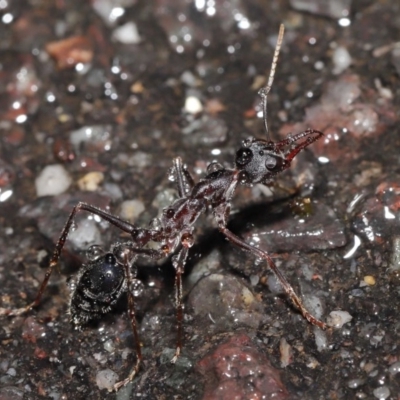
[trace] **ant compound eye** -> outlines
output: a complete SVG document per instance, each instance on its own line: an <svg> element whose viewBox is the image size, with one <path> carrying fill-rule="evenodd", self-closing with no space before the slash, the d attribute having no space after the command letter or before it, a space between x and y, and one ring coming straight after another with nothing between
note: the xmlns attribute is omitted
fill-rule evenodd
<svg viewBox="0 0 400 400"><path fill-rule="evenodd" d="M265 165L267 169L271 170L275 168L277 165L277 159L275 157L271 156L267 156L265 161Z"/></svg>
<svg viewBox="0 0 400 400"><path fill-rule="evenodd" d="M251 160L253 157L253 153L250 149L246 148L242 148L238 150L236 156L236 164L239 166L244 166L248 164Z"/></svg>

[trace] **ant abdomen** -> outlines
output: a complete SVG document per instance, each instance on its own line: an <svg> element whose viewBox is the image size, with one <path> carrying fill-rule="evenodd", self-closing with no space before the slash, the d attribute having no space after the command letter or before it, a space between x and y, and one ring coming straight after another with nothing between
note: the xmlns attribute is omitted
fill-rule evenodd
<svg viewBox="0 0 400 400"><path fill-rule="evenodd" d="M92 319L96 319L109 312L117 302L121 295L126 290L125 275L123 267L112 253L106 253L91 261L87 265L83 265L79 274L70 281L69 285L72 292L70 307L71 321L76 325L80 325Z"/></svg>

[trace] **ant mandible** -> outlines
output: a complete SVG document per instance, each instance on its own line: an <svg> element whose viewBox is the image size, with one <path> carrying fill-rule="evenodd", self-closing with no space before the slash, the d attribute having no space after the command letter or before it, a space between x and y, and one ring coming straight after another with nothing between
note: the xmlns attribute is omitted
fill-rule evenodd
<svg viewBox="0 0 400 400"><path fill-rule="evenodd" d="M227 224L232 198L238 185L271 184L277 175L290 167L292 161L298 153L323 136L321 132L310 129L274 143L269 136L267 120L267 97L272 85L283 36L284 28L281 24L267 86L258 91L262 99L264 121L267 139L250 138L244 141L236 154L234 169L227 169L214 162L207 167L208 174L196 184L179 157L174 158L172 172L177 184L179 198L162 210L161 217L152 221L149 228L140 228L92 205L81 202L74 207L60 235L35 300L25 307L17 309L0 308L0 316L15 316L20 315L38 306L54 268L57 264L76 215L80 211L86 211L101 218L130 235L130 241L114 243L108 252L100 251L97 245L89 249L91 256L88 263L82 266L70 285L72 292L69 305L71 322L78 327L87 322L109 312L124 292L128 294L128 310L136 346L136 362L127 377L114 385L115 391L130 382L139 370L142 356L136 322L133 289L137 282L134 265L138 255L157 260L175 253L171 260L175 270L175 295L177 319L177 342L175 354L171 362L175 362L180 355L182 344L183 303L182 276L189 251L194 241L193 235L194 225L199 216L210 209L215 217L219 230L234 245L260 259L265 260L278 279L284 290L306 320L322 329L326 329L326 324L315 317L306 309L294 290L266 251L246 243L227 228ZM146 246L152 241L152 248ZM154 243L158 244L158 248L154 249Z"/></svg>

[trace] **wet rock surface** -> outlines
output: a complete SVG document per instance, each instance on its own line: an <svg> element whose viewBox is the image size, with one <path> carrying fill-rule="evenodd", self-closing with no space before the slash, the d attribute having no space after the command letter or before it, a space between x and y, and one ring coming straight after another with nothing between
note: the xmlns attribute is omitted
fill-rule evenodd
<svg viewBox="0 0 400 400"><path fill-rule="evenodd" d="M233 336L225 343L218 345L213 352L202 359L198 362L197 367L201 374L205 376L206 383L203 396L203 400L210 399L222 400L227 398L234 399L267 398L283 400L289 398L285 388L280 378L278 370L273 368L268 361L245 334Z"/></svg>
<svg viewBox="0 0 400 400"><path fill-rule="evenodd" d="M95 242L107 249L113 242L128 238L99 219L82 212L39 307L24 316L0 319L0 399L245 399L249 398L320 399L396 399L400 391L399 314L400 310L399 101L398 6L396 2L339 1L334 8L321 1L264 2L260 0L223 2L105 0L85 1L2 1L0 8L0 307L22 307L35 297L55 243L72 207L81 200L130 219L143 227L178 195L168 177L173 158L180 155L197 181L213 160L230 167L242 138L264 135L257 91L267 80L279 23L285 22L286 32L273 88L269 96L269 124L274 139L312 127L326 135L298 157L272 190L258 187L238 189L234 202L229 228L254 244L268 251L311 312L334 327L323 332L307 323L290 304L265 264L227 243L216 230L210 214L199 221L184 280L185 308L183 353L174 366L170 364L176 342L176 324L174 304L174 271L170 261L152 262L138 260L138 275L144 284L136 305L144 362L136 379L117 393L107 392L114 382L126 377L135 360L135 346L124 297L112 313L75 331L68 319L68 279L86 259L85 250Z"/></svg>

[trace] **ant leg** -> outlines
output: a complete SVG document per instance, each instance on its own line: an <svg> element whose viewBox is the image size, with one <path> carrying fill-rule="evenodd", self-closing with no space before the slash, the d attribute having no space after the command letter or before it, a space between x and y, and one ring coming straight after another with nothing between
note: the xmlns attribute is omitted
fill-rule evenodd
<svg viewBox="0 0 400 400"><path fill-rule="evenodd" d="M176 307L177 329L177 341L175 354L171 360L171 363L175 363L177 360L181 352L182 345L183 327L182 329L183 321L183 302L182 279L182 275L184 270L184 266L188 255L188 247L183 247L179 253L174 257L173 261L173 265L176 271L175 276L175 299Z"/></svg>
<svg viewBox="0 0 400 400"><path fill-rule="evenodd" d="M326 324L315 317L307 310L300 299L296 294L293 288L280 271L275 264L271 258L268 253L258 248L252 246L248 244L241 239L233 233L224 225L220 224L219 229L227 238L231 242L236 245L243 250L251 253L255 256L266 260L269 266L274 273L277 277L287 295L288 295L297 308L298 308L305 319L312 324L324 329L328 328Z"/></svg>
<svg viewBox="0 0 400 400"><path fill-rule="evenodd" d="M145 249L135 247L130 243L122 243L117 245L113 248L113 252L124 268L124 272L127 283L128 309L128 313L134 337L136 350L136 362L125 379L114 384L113 389L116 391L130 382L138 372L142 361L141 345L137 327L135 304L133 293L132 283L131 268L139 254L150 258L154 260L165 257L165 253L161 250Z"/></svg>
<svg viewBox="0 0 400 400"><path fill-rule="evenodd" d="M172 261L176 272L175 277L175 300L176 304L177 326L177 342L175 354L171 360L171 363L175 363L180 355L182 347L183 329L183 296L182 279L182 275L184 271L184 267L188 256L189 249L193 244L193 238L190 232L182 236L182 243L183 247L176 256L174 256Z"/></svg>
<svg viewBox="0 0 400 400"><path fill-rule="evenodd" d="M54 268L57 264L69 233L74 219L77 212L82 210L98 216L107 221L111 224L125 232L131 233L138 229L133 226L133 225L126 221L121 220L121 219L91 205L81 202L75 206L70 214L58 240L55 248L49 263L49 267L46 271L45 276L40 286L34 301L24 307L12 310L4 308L0 308L0 316L15 316L20 315L30 310L38 305L47 286L49 280Z"/></svg>
<svg viewBox="0 0 400 400"><path fill-rule="evenodd" d="M177 179L178 191L180 198L185 197L188 192L192 189L195 184L193 179L189 172L187 170L185 166L183 165L182 161L183 160L179 157L173 159L173 165L176 173Z"/></svg>
<svg viewBox="0 0 400 400"><path fill-rule="evenodd" d="M124 265L125 274L127 281L128 310L129 317L130 319L135 342L136 352L136 362L132 368L127 378L114 384L114 390L117 391L123 386L124 386L133 380L133 379L139 370L142 359L141 345L139 336L137 328L136 313L135 308L135 302L134 297L132 291L132 281L130 269L130 264L128 259L128 255L129 254L125 253L123 266Z"/></svg>

